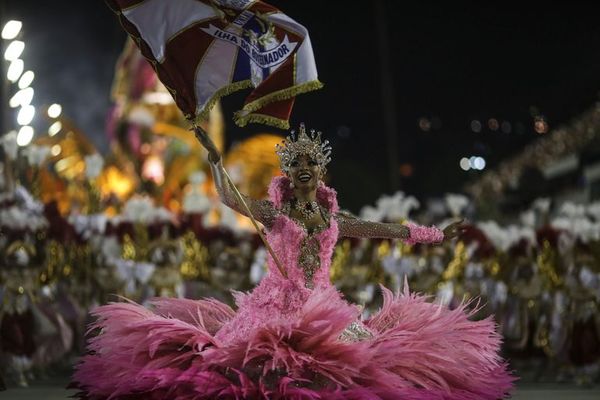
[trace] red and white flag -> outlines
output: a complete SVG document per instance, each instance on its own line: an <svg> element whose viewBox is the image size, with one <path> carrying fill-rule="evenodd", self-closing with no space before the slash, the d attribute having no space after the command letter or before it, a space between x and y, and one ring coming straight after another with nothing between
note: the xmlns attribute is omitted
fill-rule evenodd
<svg viewBox="0 0 600 400"><path fill-rule="evenodd" d="M257 122L288 129L288 122L295 95L322 88L319 81L308 31L301 25L274 7L261 1L241 0L105 0L118 17L122 25L152 65L161 81L170 92L178 106L189 120L197 122L206 118L212 106L221 97L241 89L253 88L242 109L235 113L234 119L238 125L243 126L250 122Z"/></svg>

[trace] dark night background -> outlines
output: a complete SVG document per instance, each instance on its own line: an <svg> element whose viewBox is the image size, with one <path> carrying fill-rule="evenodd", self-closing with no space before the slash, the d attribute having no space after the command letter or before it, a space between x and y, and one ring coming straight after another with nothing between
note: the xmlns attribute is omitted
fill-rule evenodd
<svg viewBox="0 0 600 400"><path fill-rule="evenodd" d="M378 44L376 2L340 1L271 1L309 29L320 78L326 88L298 97L291 121L293 126L302 121L323 132L334 144L334 159L329 169L333 183L340 193L343 204L352 208L371 203L383 193L391 193L390 173L398 174L399 189L419 197L459 191L465 182L481 173L476 171L465 172L459 168L460 157L475 155L485 157L488 169L541 135L533 130L533 115L545 115L551 129L574 118L597 100L600 86L600 25L597 18L600 6L591 2L525 3L510 5L504 3L458 2L446 3L385 1L383 5L395 100L393 105L397 121L398 163L404 166L404 175L389 169L383 120L381 66ZM102 152L107 150L104 127L115 63L126 37L113 14L102 1L64 1L4 0L5 18L19 18L24 22L25 65L36 73L34 104L38 106L55 102L62 104L65 113L85 130ZM265 129L259 125L240 130L231 121L232 112L241 106L244 95L234 95L224 101L228 126L227 137L228 145ZM511 132L492 131L486 127L489 117L511 123ZM473 118L482 121L484 127L479 134L470 129ZM433 122L428 133L418 127L420 117Z"/></svg>

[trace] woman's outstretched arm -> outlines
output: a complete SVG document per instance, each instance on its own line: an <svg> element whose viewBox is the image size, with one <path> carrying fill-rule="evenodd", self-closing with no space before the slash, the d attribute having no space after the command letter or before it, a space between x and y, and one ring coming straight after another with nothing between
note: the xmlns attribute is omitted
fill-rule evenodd
<svg viewBox="0 0 600 400"><path fill-rule="evenodd" d="M335 218L338 224L339 231L339 235L347 237L368 238L400 239L410 244L421 243L440 243L445 239L449 239L457 236L461 226L462 221L453 223L443 230L433 226L430 227L418 225L411 222L404 224L374 222L363 220L349 214L343 213L338 213Z"/></svg>

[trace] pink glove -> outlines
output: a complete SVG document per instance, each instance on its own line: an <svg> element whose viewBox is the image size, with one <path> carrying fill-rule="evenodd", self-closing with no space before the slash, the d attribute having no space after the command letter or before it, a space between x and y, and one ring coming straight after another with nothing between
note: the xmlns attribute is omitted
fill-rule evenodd
<svg viewBox="0 0 600 400"><path fill-rule="evenodd" d="M410 230L410 237L404 240L407 244L424 243L439 243L443 241L444 237L443 231L438 228L434 226L430 227L425 226L421 226L411 222L404 223Z"/></svg>

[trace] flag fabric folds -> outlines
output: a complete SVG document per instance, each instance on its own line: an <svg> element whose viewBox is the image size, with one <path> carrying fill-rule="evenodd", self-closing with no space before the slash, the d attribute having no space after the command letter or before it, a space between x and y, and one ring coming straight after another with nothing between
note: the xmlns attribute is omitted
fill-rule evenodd
<svg viewBox="0 0 600 400"><path fill-rule="evenodd" d="M274 7L261 1L239 0L106 0L107 4L117 15L123 27L134 40L144 56L149 60L161 81L170 92L187 119L196 123L207 117L211 108L221 97L242 89L253 88L240 111L235 113L234 120L241 127L252 121L288 129L288 122L295 96L322 87L318 77L311 44L307 29Z"/></svg>

